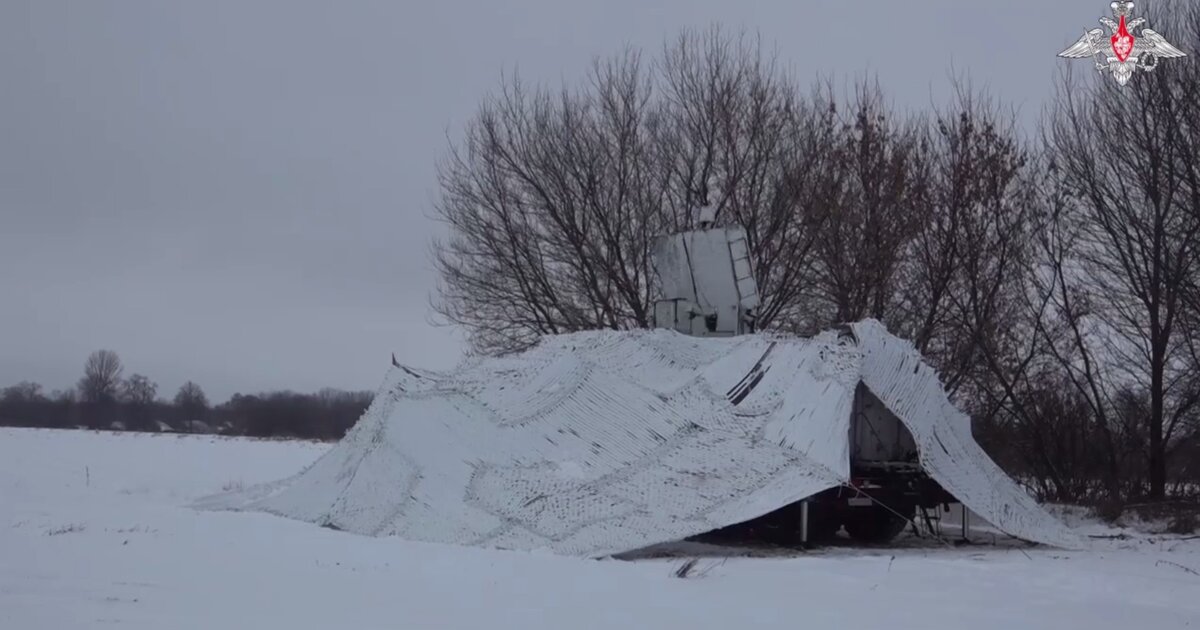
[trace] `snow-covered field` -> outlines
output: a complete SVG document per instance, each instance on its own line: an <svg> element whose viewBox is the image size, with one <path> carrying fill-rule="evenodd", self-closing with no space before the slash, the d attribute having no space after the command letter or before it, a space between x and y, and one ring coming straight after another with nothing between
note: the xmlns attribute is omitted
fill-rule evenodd
<svg viewBox="0 0 1200 630"><path fill-rule="evenodd" d="M1200 541L1145 537L1097 542L1095 549L1082 552L986 546L865 551L838 549L783 558L703 559L691 580L670 577L681 560L587 561L546 555L456 548L356 536L262 514L198 512L187 507L196 497L288 476L314 460L328 445L194 437L0 429L0 630L94 628L203 629L525 628L680 628L690 630L748 628L905 628L936 629L1087 628L1200 628L1200 574Z"/></svg>

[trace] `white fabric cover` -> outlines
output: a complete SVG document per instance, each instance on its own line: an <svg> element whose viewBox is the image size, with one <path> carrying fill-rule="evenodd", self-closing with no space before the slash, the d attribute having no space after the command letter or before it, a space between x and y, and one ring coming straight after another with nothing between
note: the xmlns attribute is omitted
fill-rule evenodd
<svg viewBox="0 0 1200 630"><path fill-rule="evenodd" d="M402 367L391 369L373 404L346 437L310 467L287 480L208 498L198 508L263 511L367 535L507 549L543 549L563 554L598 557L680 539L757 517L848 480L849 419L855 386L861 379L911 429L929 473L974 511L1013 536L1068 548L1080 542L999 470L971 439L969 421L949 403L934 373L907 344L871 321L852 326L859 343L832 331L810 339L761 335L702 340L666 330L580 333L546 338L539 346L515 357L476 359L445 375Z"/></svg>

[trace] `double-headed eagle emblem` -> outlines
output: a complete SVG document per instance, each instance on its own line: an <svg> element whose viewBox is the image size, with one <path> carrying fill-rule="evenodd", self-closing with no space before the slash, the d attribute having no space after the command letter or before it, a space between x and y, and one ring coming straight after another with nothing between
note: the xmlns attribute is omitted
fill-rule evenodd
<svg viewBox="0 0 1200 630"><path fill-rule="evenodd" d="M1103 29L1090 30L1076 43L1058 55L1076 59L1094 57L1097 72L1110 72L1119 85L1123 86L1127 84L1137 69L1153 71L1161 58L1178 58L1188 56L1171 44L1160 34L1149 28L1142 28L1137 37L1132 33L1146 22L1145 18L1132 18L1134 3L1129 1L1118 1L1111 4L1113 15L1118 21L1102 16L1099 21L1111 31L1111 37L1106 37Z"/></svg>

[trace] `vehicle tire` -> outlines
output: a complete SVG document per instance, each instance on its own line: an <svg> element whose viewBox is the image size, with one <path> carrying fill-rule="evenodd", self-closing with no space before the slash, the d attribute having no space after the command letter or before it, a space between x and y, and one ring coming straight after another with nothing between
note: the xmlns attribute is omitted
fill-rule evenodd
<svg viewBox="0 0 1200 630"><path fill-rule="evenodd" d="M885 508L877 505L867 509L861 510L861 514L855 514L847 517L844 524L847 532L853 540L866 543L879 544L890 542L903 531L910 522Z"/></svg>

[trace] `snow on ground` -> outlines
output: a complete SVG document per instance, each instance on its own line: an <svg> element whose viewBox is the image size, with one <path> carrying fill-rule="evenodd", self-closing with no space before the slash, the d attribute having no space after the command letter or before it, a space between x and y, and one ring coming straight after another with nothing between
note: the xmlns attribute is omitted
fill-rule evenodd
<svg viewBox="0 0 1200 630"><path fill-rule="evenodd" d="M1200 574L1200 541L1144 538L1099 542L1087 552L980 546L856 550L842 548L790 557L703 559L693 580L670 577L681 560L587 561L540 554L486 551L356 536L264 514L199 512L186 507L192 500L221 490L286 477L316 459L327 445L197 437L0 429L0 628L11 630L94 628L182 629L425 628L682 628L690 630L744 628L970 628L974 630L1025 628L1200 628Z"/></svg>

